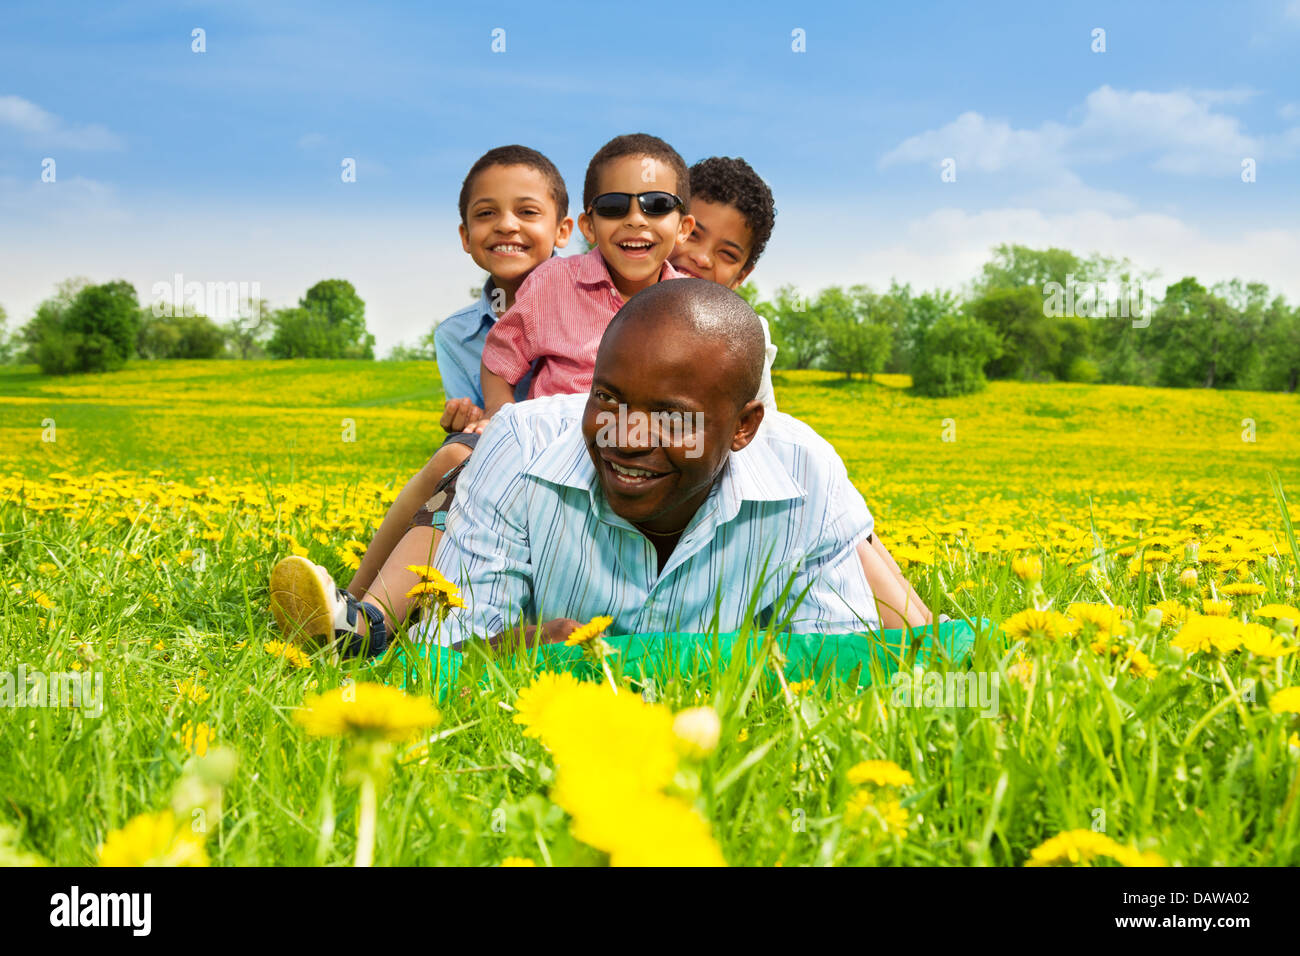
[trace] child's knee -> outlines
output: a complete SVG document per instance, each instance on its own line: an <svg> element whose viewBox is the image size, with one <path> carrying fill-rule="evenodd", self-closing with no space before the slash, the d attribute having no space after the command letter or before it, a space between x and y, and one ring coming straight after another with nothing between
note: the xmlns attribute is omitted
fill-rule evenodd
<svg viewBox="0 0 1300 956"><path fill-rule="evenodd" d="M459 443L451 443L443 446L431 457L422 469L421 473L424 478L435 483L440 480L445 474L463 462L470 456L471 450L469 446Z"/></svg>

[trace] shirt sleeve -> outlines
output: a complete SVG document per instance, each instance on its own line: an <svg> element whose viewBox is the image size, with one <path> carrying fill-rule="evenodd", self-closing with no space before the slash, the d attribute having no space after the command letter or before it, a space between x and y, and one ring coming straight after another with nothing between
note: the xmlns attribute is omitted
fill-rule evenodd
<svg viewBox="0 0 1300 956"><path fill-rule="evenodd" d="M874 520L863 498L849 480L837 456L827 481L826 500L820 531L797 573L790 593L794 598L808 588L790 623L791 633L846 634L878 629L880 621L874 598L857 552L857 545L873 531Z"/></svg>
<svg viewBox="0 0 1300 956"><path fill-rule="evenodd" d="M527 515L528 480L522 470L526 459L510 408L502 410L485 431L457 482L457 490L433 565L448 579L459 585L466 608L453 610L440 627L440 633L429 633L438 626L432 619L421 624L421 639L451 646L471 638L495 636L533 612L533 570Z"/></svg>
<svg viewBox="0 0 1300 956"><path fill-rule="evenodd" d="M435 331L434 336L438 367L444 390L445 400L449 401L457 398L469 398L481 407L483 403L477 365L471 372L465 363L466 350L462 343L456 339L455 333L443 330L443 326L439 326Z"/></svg>
<svg viewBox="0 0 1300 956"><path fill-rule="evenodd" d="M762 324L765 344L765 356L764 367L758 393L755 397L763 403L766 412L770 413L778 411L771 374L777 350L771 339L768 321L764 316L758 315Z"/></svg>
<svg viewBox="0 0 1300 956"><path fill-rule="evenodd" d="M512 385L518 383L528 372L538 355L530 331L535 325L535 313L538 307L537 284L526 280L518 291L514 305L500 317L488 334L483 351L482 362L492 372L501 376Z"/></svg>

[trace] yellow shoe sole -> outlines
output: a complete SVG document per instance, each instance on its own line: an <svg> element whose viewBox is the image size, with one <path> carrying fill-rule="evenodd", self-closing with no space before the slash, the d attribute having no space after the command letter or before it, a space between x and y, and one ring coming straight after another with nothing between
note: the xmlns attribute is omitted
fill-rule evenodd
<svg viewBox="0 0 1300 956"><path fill-rule="evenodd" d="M324 585L307 559L300 556L291 556L280 560L273 570L270 578L271 608L284 636L292 642L315 647L321 638L333 639L334 625L331 613L331 596L327 594Z"/></svg>

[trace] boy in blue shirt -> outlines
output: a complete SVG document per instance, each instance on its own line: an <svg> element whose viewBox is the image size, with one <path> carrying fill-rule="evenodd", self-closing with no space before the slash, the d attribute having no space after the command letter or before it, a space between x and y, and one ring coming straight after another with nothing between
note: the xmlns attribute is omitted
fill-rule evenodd
<svg viewBox="0 0 1300 956"><path fill-rule="evenodd" d="M515 293L530 273L568 243L574 222L568 215L568 195L562 176L552 162L537 151L517 144L491 149L473 164L463 183L459 198L461 245L477 265L490 274L478 301L446 318L435 330L435 346L446 399L441 426L451 433L443 444L463 441L463 429L481 414L483 399L479 374L483 344L498 317L514 304ZM363 596L406 531L410 518L430 496L441 474L426 466L404 486L366 552L347 590L357 597ZM529 381L525 378L519 398L526 397Z"/></svg>

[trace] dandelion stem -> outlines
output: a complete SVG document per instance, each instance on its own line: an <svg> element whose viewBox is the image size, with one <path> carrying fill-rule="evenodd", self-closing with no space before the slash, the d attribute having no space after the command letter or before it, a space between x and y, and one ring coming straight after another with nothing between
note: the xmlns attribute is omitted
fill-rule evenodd
<svg viewBox="0 0 1300 956"><path fill-rule="evenodd" d="M359 804L359 814L357 834L357 844L355 862L356 867L372 867L375 836L377 801L376 784L372 773L367 772L362 775L360 783Z"/></svg>

